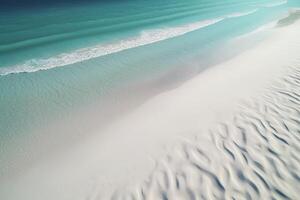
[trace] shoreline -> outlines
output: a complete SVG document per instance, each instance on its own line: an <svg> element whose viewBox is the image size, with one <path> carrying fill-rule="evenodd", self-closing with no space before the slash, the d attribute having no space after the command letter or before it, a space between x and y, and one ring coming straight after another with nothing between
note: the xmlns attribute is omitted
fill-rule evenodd
<svg viewBox="0 0 300 200"><path fill-rule="evenodd" d="M2 157L3 162L8 163L5 167L9 170L3 170L0 174L0 179L13 179L24 173L34 167L36 163L43 162L48 159L54 157L64 151L72 148L87 140L95 135L102 134L107 126L123 118L156 96L175 89L209 69L233 58L243 52L253 48L267 37L268 33L259 29L256 33L250 35L246 34L244 38L238 38L225 42L222 47L212 47L206 54L210 56L204 61L200 61L196 58L185 60L170 69L165 70L158 76L150 75L150 78L142 77L142 80L135 80L131 83L112 91L106 96L102 98L96 98L92 101L80 106L72 111L66 110L67 115L60 115L57 112L58 119L49 118L46 122L36 123L37 127L23 131L19 138L14 140L14 145L10 144L12 151L6 151L10 153ZM22 152L13 152L20 146L22 147ZM30 153L30 158L22 156ZM106 138L107 133L102 136ZM183 64L187 65L182 69ZM50 76L58 75L54 73ZM39 148L39 152L34 150ZM11 166L14 166L12 170Z"/></svg>
<svg viewBox="0 0 300 200"><path fill-rule="evenodd" d="M46 161L37 166L25 175L15 187L8 184L3 190L7 187L14 188L21 195L27 196L34 193L33 189L40 180L44 180L36 194L38 199L43 192L59 193L61 198L79 199L90 193L90 187L94 188L91 194L96 196L112 192L119 187L123 187L129 183L133 185L144 179L155 166L155 161L164 154L166 146L174 144L180 138L191 138L201 130L205 130L217 122L230 119L234 113L241 100L251 98L257 94L262 94L271 82L282 76L285 66L292 64L294 59L298 59L297 54L300 50L300 45L297 46L297 32L300 24L297 22L292 25L271 30L272 35L256 46L227 61L207 70L176 88L161 94L149 100L132 113L117 122L111 127L106 129L106 137L96 135L77 147L63 154L52 160ZM59 184L55 183L59 180L62 185L68 185L64 192L69 193L62 195ZM78 191L78 196L72 196L71 191ZM86 181L92 184L83 186ZM79 177L72 177L75 173ZM51 183L45 180L54 180ZM78 165L75 170L73 165ZM7 194L1 190L0 193Z"/></svg>

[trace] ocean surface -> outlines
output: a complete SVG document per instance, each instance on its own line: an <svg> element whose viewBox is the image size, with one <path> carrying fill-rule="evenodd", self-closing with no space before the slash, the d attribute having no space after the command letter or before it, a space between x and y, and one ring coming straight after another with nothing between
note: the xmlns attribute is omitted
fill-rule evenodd
<svg viewBox="0 0 300 200"><path fill-rule="evenodd" d="M85 106L100 102L110 95L119 92L128 93L124 88L131 87L142 82L154 82L169 73L176 72L174 76L179 77L186 72L191 73L198 73L215 62L214 54L229 41L262 28L271 26L273 22L288 14L288 10L300 6L300 1L294 0L177 0L152 1L138 0L118 1L86 1L46 2L24 1L20 3L4 2L0 7L0 163L8 163L14 157L25 157L22 145L22 141L38 140L44 133L30 135L33 131L39 128L47 128L52 121L61 120L72 117L73 112ZM0 172L1 179L8 167L1 167Z"/></svg>

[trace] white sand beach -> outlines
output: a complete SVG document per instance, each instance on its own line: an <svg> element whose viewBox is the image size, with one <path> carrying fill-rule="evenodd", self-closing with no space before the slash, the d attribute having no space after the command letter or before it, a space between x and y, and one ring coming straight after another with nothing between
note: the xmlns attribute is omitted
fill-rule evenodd
<svg viewBox="0 0 300 200"><path fill-rule="evenodd" d="M99 133L95 131L87 140L54 156L37 163L20 176L1 182L1 199L46 200L84 199L88 200L107 199L147 199L151 200L166 199L248 199L295 199L299 198L300 140L300 20L293 23L284 23L265 31L269 35L260 43L229 60L208 69L176 88L157 95L110 125ZM244 38L256 36L251 35Z"/></svg>

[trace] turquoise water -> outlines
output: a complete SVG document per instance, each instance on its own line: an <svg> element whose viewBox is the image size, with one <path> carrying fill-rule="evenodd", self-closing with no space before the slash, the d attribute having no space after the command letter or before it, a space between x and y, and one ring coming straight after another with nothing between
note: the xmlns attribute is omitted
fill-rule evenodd
<svg viewBox="0 0 300 200"><path fill-rule="evenodd" d="M65 55L62 59L56 57L64 53L73 55L72 52L87 47L92 47L98 44L115 44L115 49L121 49L121 40L134 39L141 45L153 42L154 38L141 38L141 31L161 30L197 22L204 20L214 20L218 18L230 17L233 14L244 14L256 11L262 12L253 14L252 19L257 19L264 20L264 17L279 9L275 7L285 7L286 5L270 7L267 6L278 5L272 1L238 1L234 0L220 1L202 1L188 0L190 1L168 0L163 2L157 1L136 1L128 1L113 3L92 3L85 5L77 4L73 6L68 5L41 9L35 8L13 12L2 12L0 20L1 31L0 36L0 50L1 68L23 66L15 70L16 71L29 71L33 68L43 68L43 64L48 68L64 65L71 64L75 58L70 58ZM87 60L92 53L92 49L87 50L76 54L78 61ZM7 73L14 72L13 69L4 71L2 68L1 73ZM102 51L108 51L109 47L105 47ZM172 33L164 33L171 37ZM243 25L241 29L247 28ZM162 34L157 33L160 38ZM43 63L42 59L47 59ZM255 20L251 22L255 24Z"/></svg>
<svg viewBox="0 0 300 200"><path fill-rule="evenodd" d="M11 9L0 8L0 146L1 150L0 159L15 138L26 138L31 130L37 127L46 127L51 120L63 119L81 106L99 101L112 92L123 87L143 80L154 79L168 72L180 68L183 72L190 60L198 60L196 67L203 68L208 58L214 50L223 45L228 40L255 30L260 27L273 21L286 14L289 8L300 6L300 1L246 0L221 0L217 1L205 0L181 0L151 1L133 0L131 1L95 2L57 5Z"/></svg>

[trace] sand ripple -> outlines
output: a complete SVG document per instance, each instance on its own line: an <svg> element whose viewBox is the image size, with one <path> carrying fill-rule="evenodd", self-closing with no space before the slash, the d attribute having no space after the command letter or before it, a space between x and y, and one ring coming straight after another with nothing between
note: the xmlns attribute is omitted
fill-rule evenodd
<svg viewBox="0 0 300 200"><path fill-rule="evenodd" d="M206 133L202 133L194 141L186 141L179 145L165 158L158 162L157 166L148 179L132 192L116 192L110 199L153 199L157 200L178 199L190 200L203 199L299 199L300 181L300 77L300 70L292 67L287 75L273 84L264 95L255 99L241 104L240 110L233 119L218 125ZM201 135L210 135L205 140Z"/></svg>

